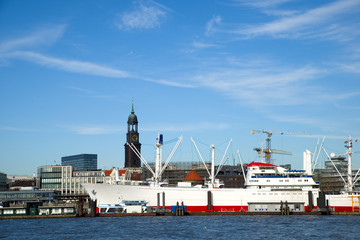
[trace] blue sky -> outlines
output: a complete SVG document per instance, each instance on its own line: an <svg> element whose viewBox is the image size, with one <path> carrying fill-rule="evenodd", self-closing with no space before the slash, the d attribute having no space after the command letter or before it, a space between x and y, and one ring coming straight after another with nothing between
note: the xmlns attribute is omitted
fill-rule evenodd
<svg viewBox="0 0 360 240"><path fill-rule="evenodd" d="M265 143L266 134L250 134L251 129L260 129L312 134L307 136L273 134L272 147L292 152L292 156L273 156L277 164L291 163L295 168L302 168L302 151L315 148L318 136L326 135L325 145L330 152L344 153L343 141L346 136L360 136L360 82L360 0L324 1L271 0L267 1L234 0L214 1L24 1L4 1L0 1L0 171L10 174L32 174L38 166L59 163L62 156L84 153L98 153L98 168L124 167L124 148L127 118L130 113L132 100L139 120L140 141L143 145L143 155L149 162L154 159L153 145L158 131L163 133L166 141L182 135L184 139L174 161L198 161L189 137L197 138L205 159L209 159L209 144L217 145L217 160L219 162L229 140L233 139L229 154L235 154L239 148L244 162L259 160L253 148ZM173 143L163 147L165 154L172 149ZM354 143L354 152L360 148Z"/></svg>

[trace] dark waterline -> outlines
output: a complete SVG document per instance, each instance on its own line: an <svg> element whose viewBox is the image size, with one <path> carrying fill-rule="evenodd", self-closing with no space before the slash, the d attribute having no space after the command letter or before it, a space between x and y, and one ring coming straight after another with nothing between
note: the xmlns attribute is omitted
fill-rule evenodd
<svg viewBox="0 0 360 240"><path fill-rule="evenodd" d="M197 216L171 217L141 217L85 218L45 219L0 220L0 239L185 239L189 238L196 239L315 239L359 239L360 216Z"/></svg>

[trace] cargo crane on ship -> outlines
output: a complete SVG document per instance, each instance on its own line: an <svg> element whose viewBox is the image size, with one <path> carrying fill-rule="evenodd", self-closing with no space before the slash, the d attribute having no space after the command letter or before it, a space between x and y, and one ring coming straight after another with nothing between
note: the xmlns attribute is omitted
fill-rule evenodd
<svg viewBox="0 0 360 240"><path fill-rule="evenodd" d="M271 148L271 136L274 134L278 134L282 135L286 134L297 135L304 135L304 133L300 133L284 131L270 130L251 130L251 134L260 133L265 133L267 134L266 143L266 147L265 149L259 148L254 148L254 150L261 154L261 158L263 158L263 152L265 155L265 162L269 164L271 163L271 155L272 153L277 154L288 155L292 155L292 153L286 151L274 149Z"/></svg>

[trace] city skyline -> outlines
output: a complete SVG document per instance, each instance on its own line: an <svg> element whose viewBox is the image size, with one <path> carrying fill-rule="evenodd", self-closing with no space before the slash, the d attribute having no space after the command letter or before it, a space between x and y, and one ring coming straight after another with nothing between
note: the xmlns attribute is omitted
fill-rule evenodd
<svg viewBox="0 0 360 240"><path fill-rule="evenodd" d="M345 154L344 142L349 135L357 139L360 135L360 81L360 1L356 0L306 2L293 0L250 1L246 0L203 1L64 1L21 1L0 2L0 145L1 172L11 175L32 175L38 166L60 163L61 157L85 153L98 154L98 168L124 167L124 145L126 141L127 121L134 100L134 109L139 121L139 138L144 156L150 162L154 160L154 145L158 132L162 133L166 142L182 135L184 140L174 157L175 161L200 161L189 137L195 137L205 159L209 160L209 145L216 144L218 165L231 137L233 141L229 151L233 160L228 160L227 164L240 163L235 151L240 150L243 162L260 160L253 148L265 146L266 133L250 134L251 130L272 130L298 134L273 134L271 143L274 148L292 152L291 156L274 155L275 164L291 164L296 168L302 168L302 152L307 149L313 151L320 136L326 136L325 147L330 153ZM360 145L354 141L354 167L360 167L359 152ZM164 159L172 148L173 142L164 147Z"/></svg>

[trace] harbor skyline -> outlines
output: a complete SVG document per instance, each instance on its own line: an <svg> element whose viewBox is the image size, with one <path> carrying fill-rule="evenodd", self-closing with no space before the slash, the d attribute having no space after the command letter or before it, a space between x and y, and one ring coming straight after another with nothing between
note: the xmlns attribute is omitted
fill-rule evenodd
<svg viewBox="0 0 360 240"><path fill-rule="evenodd" d="M150 162L155 158L153 146L158 132L164 133L164 142L183 135L184 139L174 160L198 161L190 140L191 136L207 145L216 144L219 162L229 140L234 139L230 150L235 154L238 148L245 163L259 159L254 147L265 146L266 134L258 133L252 135L251 130L271 130L306 134L273 134L272 147L292 152L293 156L276 156L277 164L291 164L296 168L302 168L302 152L308 149L312 152L319 136L327 136L325 142L328 152L345 153L344 142L348 136L359 137L360 110L360 48L359 44L360 2L356 0L307 2L286 0L264 1L229 0L225 1L108 1L104 3L96 1L64 1L60 2L38 1L1 1L0 6L0 82L1 116L0 120L1 172L11 175L32 175L38 166L60 164L61 157L84 153L98 154L98 166L102 169L124 166L124 144L126 140L127 122L133 99L135 112L139 121L139 138L145 158ZM354 167L360 167L358 149L354 142ZM228 164L240 163L229 159ZM208 160L208 153L203 151L204 157Z"/></svg>

